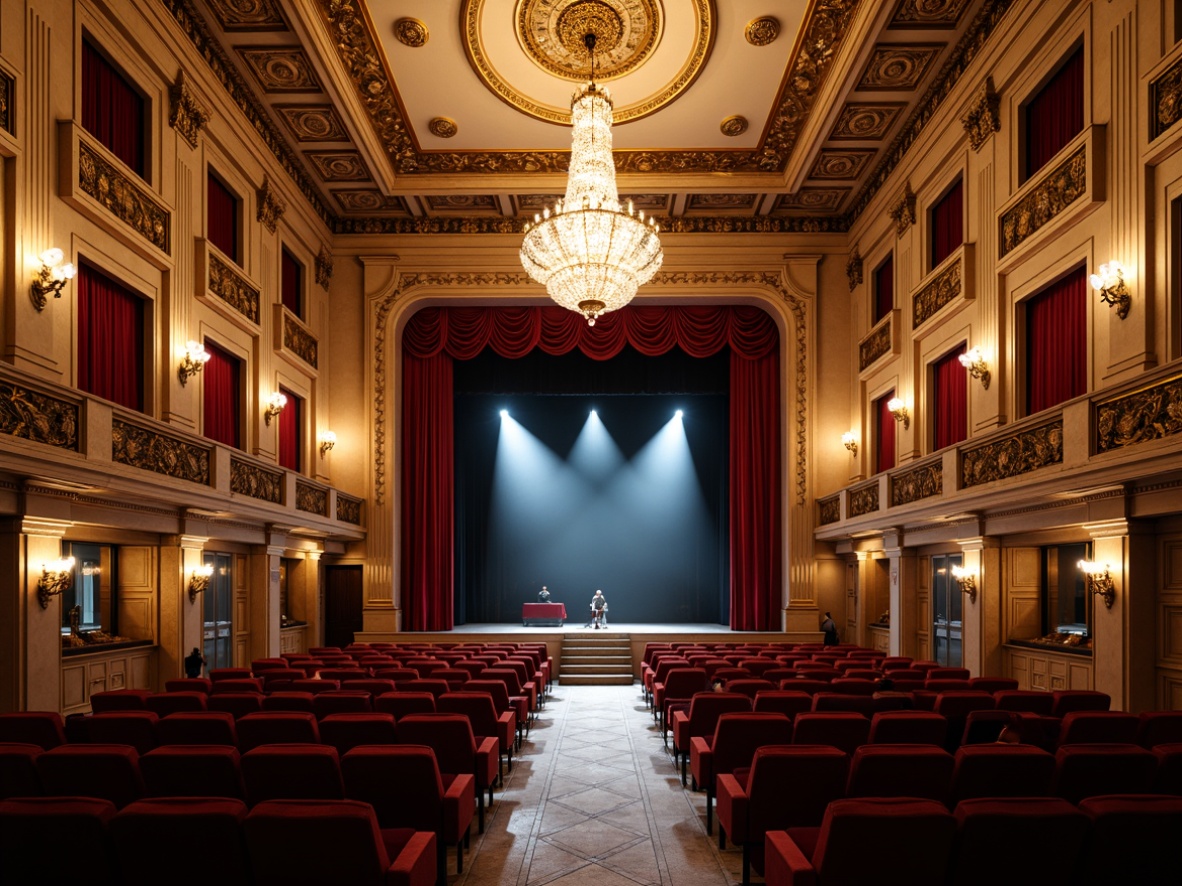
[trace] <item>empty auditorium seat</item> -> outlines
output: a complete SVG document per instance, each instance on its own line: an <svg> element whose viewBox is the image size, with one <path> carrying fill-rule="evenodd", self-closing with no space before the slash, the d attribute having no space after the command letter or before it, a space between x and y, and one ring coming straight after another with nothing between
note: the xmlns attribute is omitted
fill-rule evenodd
<svg viewBox="0 0 1182 886"><path fill-rule="evenodd" d="M95 714L83 720L83 730L87 743L104 744L125 744L134 747L139 754L146 753L158 745L157 726L159 718L155 713L145 710L130 710L126 711L112 711Z"/></svg>
<svg viewBox="0 0 1182 886"><path fill-rule="evenodd" d="M1182 743L1182 711L1171 710L1169 711L1145 711L1140 713L1137 739L1137 743L1150 750L1157 745L1164 744Z"/></svg>
<svg viewBox="0 0 1182 886"><path fill-rule="evenodd" d="M1182 743L1157 744L1152 750L1157 762L1157 767L1155 772L1153 789L1156 793L1182 796Z"/></svg>
<svg viewBox="0 0 1182 886"><path fill-rule="evenodd" d="M278 744L257 747L241 755L241 766L248 802L252 807L265 800L282 799L343 799L345 795L342 780L338 753L334 747L322 744Z"/></svg>
<svg viewBox="0 0 1182 886"><path fill-rule="evenodd" d="M847 711L801 713L793 721L793 733L792 744L817 744L834 746L852 755L859 747L868 741L870 725L870 720L861 714Z"/></svg>
<svg viewBox="0 0 1182 886"><path fill-rule="evenodd" d="M209 670L209 679L214 683L230 679L248 679L253 676L249 668L228 668L217 668Z"/></svg>
<svg viewBox="0 0 1182 886"><path fill-rule="evenodd" d="M375 745L392 744L396 743L395 719L390 713L345 713L328 715L319 722L321 741L336 748L341 756L358 745Z"/></svg>
<svg viewBox="0 0 1182 886"><path fill-rule="evenodd" d="M123 689L95 693L90 696L91 709L95 713L114 711L146 710L146 699L153 694L150 690L132 689Z"/></svg>
<svg viewBox="0 0 1182 886"><path fill-rule="evenodd" d="M180 690L153 694L146 699L146 708L161 718L173 713L185 711L205 711L207 707L207 693L198 691Z"/></svg>
<svg viewBox="0 0 1182 886"><path fill-rule="evenodd" d="M718 719L723 713L739 713L752 711L751 698L738 693L716 692L702 692L693 695L688 709L676 711L672 716L673 744L675 763L680 760L681 781L685 786L691 741L694 736L707 737L713 736Z"/></svg>
<svg viewBox="0 0 1182 886"><path fill-rule="evenodd" d="M943 716L934 712L901 710L876 712L871 719L868 740L869 744L910 744L943 746L946 738L947 722Z"/></svg>
<svg viewBox="0 0 1182 886"><path fill-rule="evenodd" d="M25 711L0 714L0 741L5 742L35 744L47 750L67 742L62 717L58 712Z"/></svg>
<svg viewBox="0 0 1182 886"><path fill-rule="evenodd" d="M757 692L754 701L753 710L757 712L775 712L782 713L791 719L798 714L811 710L812 704L812 697L807 693L798 691L778 690L765 690Z"/></svg>
<svg viewBox="0 0 1182 886"><path fill-rule="evenodd" d="M118 744L104 745L92 744L63 745L43 753L37 757L37 769L46 796L85 796L110 800L118 809L144 796L145 789L138 763L138 754L132 746Z"/></svg>
<svg viewBox="0 0 1182 886"><path fill-rule="evenodd" d="M890 744L868 745L858 748L851 758L846 794L850 797L915 797L947 802L954 768L954 757L941 748L925 745Z"/></svg>
<svg viewBox="0 0 1182 886"><path fill-rule="evenodd" d="M176 678L165 681L165 692L196 691L208 695L212 687L212 681L207 678Z"/></svg>
<svg viewBox="0 0 1182 886"><path fill-rule="evenodd" d="M1136 743L1140 721L1136 715L1117 711L1072 711L1063 716L1058 740L1059 745L1094 743Z"/></svg>
<svg viewBox="0 0 1182 886"><path fill-rule="evenodd" d="M148 797L218 797L245 800L246 796L241 770L239 751L235 748L223 745L165 745L143 755L138 761Z"/></svg>
<svg viewBox="0 0 1182 886"><path fill-rule="evenodd" d="M188 745L199 744L237 746L237 737L236 722L232 713L221 711L207 711L205 712L182 712L169 715L159 720L156 727L158 742L160 746L176 744Z"/></svg>
<svg viewBox="0 0 1182 886"><path fill-rule="evenodd" d="M1052 693L1053 703L1051 715L1062 718L1068 713L1075 711L1108 711L1112 703L1109 695L1105 693L1091 690L1057 690Z"/></svg>
<svg viewBox="0 0 1182 886"><path fill-rule="evenodd" d="M1050 692L1027 690L1018 690L1001 690L993 692L996 709L1031 713L1050 717L1054 706L1054 697Z"/></svg>
<svg viewBox="0 0 1182 886"><path fill-rule="evenodd" d="M467 717L479 745L483 738L494 737L497 741L499 755L504 755L507 770L511 767L512 750L515 744L516 722L515 713L508 711L498 714L494 706L491 696L485 693L456 691L444 694L437 701L437 708L440 713L460 714Z"/></svg>
<svg viewBox="0 0 1182 886"><path fill-rule="evenodd" d="M1135 745L1103 744L1081 744L1060 747L1056 752L1056 771L1053 790L1056 795L1075 803L1087 798L1106 794L1151 792L1159 760L1153 753Z"/></svg>
<svg viewBox="0 0 1182 886"><path fill-rule="evenodd" d="M0 866L3 882L28 886L35 884L112 886L119 882L107 825L116 813L115 804L104 799L72 795L72 796L16 798L0 801Z"/></svg>
<svg viewBox="0 0 1182 886"><path fill-rule="evenodd" d="M824 691L815 693L812 699L812 712L851 712L856 713L868 719L877 711L877 701L871 696L839 693L839 692Z"/></svg>
<svg viewBox="0 0 1182 886"><path fill-rule="evenodd" d="M478 832L483 833L484 827L485 791L490 805L493 799L493 788L499 776L499 758L498 741L495 736L483 737L478 743L465 714L442 713L410 715L399 721L397 728L399 743L429 746L435 753L436 761L443 779L466 773L474 776L478 815Z"/></svg>
<svg viewBox="0 0 1182 886"><path fill-rule="evenodd" d="M244 753L262 745L275 744L294 744L317 743L321 740L316 718L312 713L294 711L264 711L246 715L239 719L236 724L238 735L238 747Z"/></svg>
<svg viewBox="0 0 1182 886"><path fill-rule="evenodd" d="M291 690L278 690L270 693L262 699L262 711L298 712L313 713L313 694L307 691Z"/></svg>
<svg viewBox="0 0 1182 886"><path fill-rule="evenodd" d="M1017 882L1064 886L1078 882L1077 871L1078 860L1089 829L1088 818L1070 803L1060 798L1023 797L966 799L956 806L957 831L949 881L952 886L995 886L999 883Z"/></svg>
<svg viewBox="0 0 1182 886"><path fill-rule="evenodd" d="M1054 756L1039 748L1028 745L983 744L960 747L954 755L955 762L952 779L950 805L954 805L962 800L983 797L1028 797L1051 796L1056 764Z"/></svg>
<svg viewBox="0 0 1182 886"><path fill-rule="evenodd" d="M215 680L211 688L211 696L215 696L228 693L262 693L264 689L264 683L263 678L243 677L227 678Z"/></svg>
<svg viewBox="0 0 1182 886"><path fill-rule="evenodd" d="M1017 690L1019 686L1018 680L1011 678L981 676L969 678L970 689L978 691L983 691L991 693L1007 690Z"/></svg>
<svg viewBox="0 0 1182 886"><path fill-rule="evenodd" d="M1152 884L1179 880L1177 841L1182 831L1182 797L1135 794L1117 794L1088 798L1080 801L1079 810L1091 819L1091 835L1086 844L1080 869L1080 882L1096 885L1119 883Z"/></svg>
<svg viewBox="0 0 1182 886"><path fill-rule="evenodd" d="M36 759L45 750L35 743L0 743L0 800L15 797L27 797L40 796L43 792L36 766Z"/></svg>
<svg viewBox="0 0 1182 886"><path fill-rule="evenodd" d="M207 704L207 711L218 711L231 713L236 719L262 710L262 694L253 692L244 693L240 692L216 693L210 695Z"/></svg>
<svg viewBox="0 0 1182 886"><path fill-rule="evenodd" d="M241 827L248 811L241 800L224 798L171 797L140 800L124 808L109 821L109 828L122 884L129 886L154 886L165 881L172 886L206 886L214 882L222 886L250 886L252 878Z"/></svg>
<svg viewBox="0 0 1182 886"><path fill-rule="evenodd" d="M348 690L337 690L315 694L313 701L313 709L317 719L321 719L332 714L341 713L368 713L372 711L372 699L370 693L362 691Z"/></svg>
<svg viewBox="0 0 1182 886"><path fill-rule="evenodd" d="M721 774L733 772L736 768L750 766L756 749L765 745L792 743L793 722L780 713L746 713L723 713L718 718L713 736L709 738L698 736L691 737L690 750L690 765L696 785L706 791L707 832L712 834L713 804L716 777Z"/></svg>

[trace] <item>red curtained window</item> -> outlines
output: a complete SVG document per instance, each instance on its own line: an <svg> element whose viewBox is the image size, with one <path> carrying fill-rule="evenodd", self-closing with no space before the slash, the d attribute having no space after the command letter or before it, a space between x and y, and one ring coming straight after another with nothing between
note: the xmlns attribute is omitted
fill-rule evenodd
<svg viewBox="0 0 1182 886"><path fill-rule="evenodd" d="M1084 129L1084 58L1081 46L1063 64L1050 80L1025 106L1026 146L1026 177L1032 176Z"/></svg>
<svg viewBox="0 0 1182 886"><path fill-rule="evenodd" d="M893 281L893 255L888 257L875 271L873 276L874 298L874 315L873 320L875 324L888 314L894 308Z"/></svg>
<svg viewBox="0 0 1182 886"><path fill-rule="evenodd" d="M302 450L302 421L303 403L302 399L289 390L281 387L279 391L287 397L287 403L278 417L279 429L279 462L280 466L296 472L300 471Z"/></svg>
<svg viewBox="0 0 1182 886"><path fill-rule="evenodd" d="M236 263L240 263L238 250L239 234L239 201L231 191L212 172L208 173L207 199L207 239L225 255Z"/></svg>
<svg viewBox="0 0 1182 886"><path fill-rule="evenodd" d="M933 269L963 244L963 194L962 181L958 180L933 207L930 216L932 230L931 243L932 267Z"/></svg>
<svg viewBox="0 0 1182 886"><path fill-rule="evenodd" d="M1027 415L1052 407L1086 393L1088 384L1087 319L1087 282L1085 268L1080 268L1046 287L1026 302L1026 363Z"/></svg>
<svg viewBox="0 0 1182 886"><path fill-rule="evenodd" d="M77 274L78 327L77 366L78 387L84 391L138 411L143 411L144 321L144 301L136 294L92 267L82 263Z"/></svg>
<svg viewBox="0 0 1182 886"><path fill-rule="evenodd" d="M895 467L896 461L896 422L891 411L887 408L887 404L895 395L893 390L873 401L873 409L875 425L875 433L877 445L876 460L876 472L880 473Z"/></svg>
<svg viewBox="0 0 1182 886"><path fill-rule="evenodd" d="M241 361L206 339L204 343L210 357L203 372L203 421L204 437L233 448L241 448Z"/></svg>
<svg viewBox="0 0 1182 886"><path fill-rule="evenodd" d="M297 317L303 319L301 308L302 282L302 266L287 249L283 249L281 260L281 298L283 306Z"/></svg>
<svg viewBox="0 0 1182 886"><path fill-rule="evenodd" d="M127 79L87 40L82 41L82 126L138 175L144 177L145 131L145 103L143 98Z"/></svg>
<svg viewBox="0 0 1182 886"><path fill-rule="evenodd" d="M939 450L963 441L967 436L967 396L968 376L967 371L958 358L967 351L963 344L933 364L933 449Z"/></svg>

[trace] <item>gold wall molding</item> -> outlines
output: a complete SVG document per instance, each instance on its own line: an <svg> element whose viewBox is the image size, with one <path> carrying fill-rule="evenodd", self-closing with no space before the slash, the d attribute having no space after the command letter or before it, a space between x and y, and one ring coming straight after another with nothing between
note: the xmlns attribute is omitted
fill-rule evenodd
<svg viewBox="0 0 1182 886"><path fill-rule="evenodd" d="M840 521L840 495L834 495L832 496L818 500L818 519L819 525L826 525L838 522Z"/></svg>
<svg viewBox="0 0 1182 886"><path fill-rule="evenodd" d="M315 258L315 277L317 284L327 291L333 275L334 263L332 255L322 243L320 250Z"/></svg>
<svg viewBox="0 0 1182 886"><path fill-rule="evenodd" d="M256 191L257 201L256 219L272 234L276 232L279 221L286 210L286 204L279 196L268 176L264 174L262 186Z"/></svg>
<svg viewBox="0 0 1182 886"><path fill-rule="evenodd" d="M859 285L863 282L863 260L856 245L848 258L845 269L849 284L849 288L851 292Z"/></svg>
<svg viewBox="0 0 1182 886"><path fill-rule="evenodd" d="M210 486L210 449L187 442L177 437L152 431L115 418L112 427L112 458L114 462L203 485Z"/></svg>
<svg viewBox="0 0 1182 886"><path fill-rule="evenodd" d="M1040 178L1037 185L1020 200L1004 212L1000 219L1001 236L999 246L1000 256L1004 256L1017 247L1076 201L1087 193L1087 144L1081 144L1073 153Z"/></svg>
<svg viewBox="0 0 1182 886"><path fill-rule="evenodd" d="M908 180L905 184L903 193L888 209L888 216L895 224L897 236L901 237L916 220L916 198Z"/></svg>
<svg viewBox="0 0 1182 886"><path fill-rule="evenodd" d="M898 506L943 494L942 461L938 461L890 476L891 498L891 506Z"/></svg>
<svg viewBox="0 0 1182 886"><path fill-rule="evenodd" d="M1157 384L1096 405L1097 422L1096 439L1096 452L1105 452L1182 433L1182 374Z"/></svg>
<svg viewBox="0 0 1182 886"><path fill-rule="evenodd" d="M315 336L288 312L285 310L283 316L283 346L314 369L318 369L318 342Z"/></svg>
<svg viewBox="0 0 1182 886"><path fill-rule="evenodd" d="M328 517L328 493L326 489L297 479L296 486L296 509L300 511Z"/></svg>
<svg viewBox="0 0 1182 886"><path fill-rule="evenodd" d="M259 323L260 299L260 291L228 262L223 260L212 246L208 250L208 289L219 299L256 325Z"/></svg>
<svg viewBox="0 0 1182 886"><path fill-rule="evenodd" d="M1047 466L1063 463L1063 423L1061 418L1042 426L1019 432L977 448L966 450L962 453L962 487L970 487L1019 475Z"/></svg>
<svg viewBox="0 0 1182 886"><path fill-rule="evenodd" d="M845 218L838 216L682 216L659 219L661 231L671 233L844 233L848 230ZM338 219L337 234L421 234L432 235L455 234L521 234L524 224L523 220L487 216L447 217L434 216L414 218L382 217L359 218L351 217Z"/></svg>
<svg viewBox="0 0 1182 886"><path fill-rule="evenodd" d="M1000 111L1000 98L995 90L991 76L987 76L976 98L961 119L973 151L979 151L989 137L1001 129Z"/></svg>
<svg viewBox="0 0 1182 886"><path fill-rule="evenodd" d="M950 265L917 291L912 298L913 307L912 330L916 329L933 316L943 307L962 293L962 257L958 257Z"/></svg>
<svg viewBox="0 0 1182 886"><path fill-rule="evenodd" d="M78 143L78 186L81 191L94 199L118 219L163 253L170 254L170 214L143 187L104 158L97 149L80 139Z"/></svg>
<svg viewBox="0 0 1182 886"><path fill-rule="evenodd" d="M231 456L231 492L281 505L284 476L283 470L270 470Z"/></svg>
<svg viewBox="0 0 1182 886"><path fill-rule="evenodd" d="M338 521L360 526L361 522L361 512L362 500L342 493L338 492L336 506Z"/></svg>
<svg viewBox="0 0 1182 886"><path fill-rule="evenodd" d="M1182 117L1182 57L1158 77L1150 83L1149 91L1150 101L1150 141L1154 140L1170 128Z"/></svg>
<svg viewBox="0 0 1182 886"><path fill-rule="evenodd" d="M190 87L183 69L178 72L177 80L169 87L170 106L169 125L179 133L192 148L198 148L200 133L210 119L210 113L198 100L194 92Z"/></svg>
<svg viewBox="0 0 1182 886"><path fill-rule="evenodd" d="M879 484L877 480L871 484L850 490L848 498L848 515L850 519L878 511L880 507L879 500Z"/></svg>
<svg viewBox="0 0 1182 886"><path fill-rule="evenodd" d="M77 452L79 448L79 404L37 392L17 384L0 383L0 433L34 442Z"/></svg>
<svg viewBox="0 0 1182 886"><path fill-rule="evenodd" d="M863 372L884 356L892 352L894 341L894 310L879 321L877 325L859 342L859 371Z"/></svg>

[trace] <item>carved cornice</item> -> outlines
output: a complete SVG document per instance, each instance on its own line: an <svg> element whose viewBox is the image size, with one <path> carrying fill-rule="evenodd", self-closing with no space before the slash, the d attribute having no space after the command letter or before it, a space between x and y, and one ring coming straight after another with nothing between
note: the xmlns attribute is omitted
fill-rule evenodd
<svg viewBox="0 0 1182 886"><path fill-rule="evenodd" d="M209 121L211 115L199 102L187 83L184 70L180 70L175 83L169 87L170 104L169 125L177 131L195 150L198 146L200 132Z"/></svg>
<svg viewBox="0 0 1182 886"><path fill-rule="evenodd" d="M863 282L863 260L856 245L848 258L845 269L849 283L849 288L851 292L859 285Z"/></svg>
<svg viewBox="0 0 1182 886"><path fill-rule="evenodd" d="M851 490L848 497L848 517L853 518L879 511L879 485L876 481L868 485Z"/></svg>
<svg viewBox="0 0 1182 886"><path fill-rule="evenodd" d="M281 504L284 473L281 471L271 470L231 457L231 480L230 487L232 492L272 503Z"/></svg>
<svg viewBox="0 0 1182 886"><path fill-rule="evenodd" d="M0 70L0 128L15 136L14 116L14 78Z"/></svg>
<svg viewBox="0 0 1182 886"><path fill-rule="evenodd" d="M79 448L79 407L77 403L59 399L14 384L0 383L0 433L26 440L77 452Z"/></svg>
<svg viewBox="0 0 1182 886"><path fill-rule="evenodd" d="M283 320L283 346L289 350L314 369L318 368L318 342L316 338L289 314L285 312Z"/></svg>
<svg viewBox="0 0 1182 886"><path fill-rule="evenodd" d="M1097 452L1105 452L1182 433L1182 374L1152 386L1097 405L1097 429L1096 446Z"/></svg>
<svg viewBox="0 0 1182 886"><path fill-rule="evenodd" d="M818 500L819 519L818 519L819 525L826 525L838 522L840 521L840 497L837 495Z"/></svg>
<svg viewBox="0 0 1182 886"><path fill-rule="evenodd" d="M1025 430L977 448L965 451L962 456L962 487L966 488L1023 474L1043 467L1063 463L1063 424L1061 418L1050 423L1030 430Z"/></svg>
<svg viewBox="0 0 1182 886"><path fill-rule="evenodd" d="M893 343L893 313L883 318L859 344L859 372L864 371L879 359L892 351Z"/></svg>
<svg viewBox="0 0 1182 886"><path fill-rule="evenodd" d="M116 418L112 427L112 461L206 486L210 485L210 449L186 442L179 438L155 432L127 423Z"/></svg>
<svg viewBox="0 0 1182 886"><path fill-rule="evenodd" d="M1150 141L1154 140L1170 128L1182 117L1182 57L1150 84Z"/></svg>
<svg viewBox="0 0 1182 886"><path fill-rule="evenodd" d="M337 518L339 521L359 526L361 523L361 512L362 500L342 493L338 492L337 497Z"/></svg>
<svg viewBox="0 0 1182 886"><path fill-rule="evenodd" d="M311 513L326 517L328 516L328 494L326 489L301 481L297 480L296 487L296 510Z"/></svg>
<svg viewBox="0 0 1182 886"><path fill-rule="evenodd" d="M256 325L259 323L259 309L260 294L258 289L228 263L222 260L211 248L208 252L209 259L208 288L212 293L236 311Z"/></svg>
<svg viewBox="0 0 1182 886"><path fill-rule="evenodd" d="M974 102L968 109L961 119L973 151L979 151L987 139L994 133L1000 131L1001 124L999 111L1000 103L999 96L994 89L992 78L988 75Z"/></svg>
<svg viewBox="0 0 1182 886"><path fill-rule="evenodd" d="M913 295L913 316L912 329L916 329L933 316L944 306L962 293L962 259L958 258Z"/></svg>
<svg viewBox="0 0 1182 886"><path fill-rule="evenodd" d="M898 506L943 494L942 477L942 462L935 462L890 476L891 496L891 506Z"/></svg>
<svg viewBox="0 0 1182 886"><path fill-rule="evenodd" d="M916 196L912 191L909 181L905 185L903 194L888 209L888 215L895 223L897 236L901 237L916 220Z"/></svg>
<svg viewBox="0 0 1182 886"><path fill-rule="evenodd" d="M1073 153L1047 174L1021 200L1005 211L1001 218L1000 256L1004 256L1022 243L1086 193L1087 183L1087 145L1081 145Z"/></svg>
<svg viewBox="0 0 1182 886"><path fill-rule="evenodd" d="M787 216L691 216L693 217L657 218L661 231L671 233L843 233L847 231L845 220L839 217ZM375 217L367 218L341 218L335 232L345 234L427 234L431 235L452 234L521 234L526 222L517 219L497 217L435 217L410 218Z"/></svg>
<svg viewBox="0 0 1182 886"><path fill-rule="evenodd" d="M78 185L82 191L97 201L117 218L162 252L170 255L170 213L158 204L153 197L130 176L126 175L103 157L83 139L78 142L79 155L78 168Z"/></svg>
<svg viewBox="0 0 1182 886"><path fill-rule="evenodd" d="M258 205L257 210L257 218L267 229L271 233L275 233L280 219L286 210L286 205L275 190L268 176L264 174L262 186L256 192Z"/></svg>
<svg viewBox="0 0 1182 886"><path fill-rule="evenodd" d="M333 258L325 246L321 245L321 249L315 258L315 275L316 283L327 291L333 274L334 266Z"/></svg>

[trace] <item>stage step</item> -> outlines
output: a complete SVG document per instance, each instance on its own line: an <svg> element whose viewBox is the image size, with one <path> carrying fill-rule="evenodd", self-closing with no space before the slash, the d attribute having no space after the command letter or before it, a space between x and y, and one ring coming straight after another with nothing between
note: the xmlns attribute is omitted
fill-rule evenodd
<svg viewBox="0 0 1182 886"><path fill-rule="evenodd" d="M634 680L632 672L631 639L627 634L617 634L608 629L601 632L573 634L564 634L560 666L560 683L567 685L631 685Z"/></svg>

